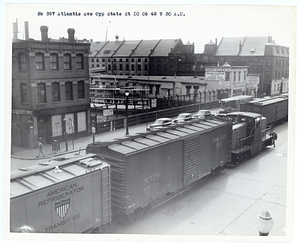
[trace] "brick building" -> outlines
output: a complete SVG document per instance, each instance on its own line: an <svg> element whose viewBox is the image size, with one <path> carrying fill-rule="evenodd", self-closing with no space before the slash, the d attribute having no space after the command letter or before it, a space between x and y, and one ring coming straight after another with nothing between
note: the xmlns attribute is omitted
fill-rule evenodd
<svg viewBox="0 0 300 244"><path fill-rule="evenodd" d="M75 30L71 28L67 30L68 34L68 39L55 40L48 38L48 26L41 26L41 40L34 40L29 38L28 24L26 21L25 26L25 40L18 39L15 32L12 45L12 145L34 148L36 146L38 138L42 138L43 143L51 143L53 139L63 140L86 135L90 133L90 108L89 75L88 57L90 50L90 43L86 43L75 40Z"/></svg>
<svg viewBox="0 0 300 244"><path fill-rule="evenodd" d="M126 40L120 41L117 35L115 41L99 42L91 43L90 64L90 69L100 69L101 67L103 73L111 75L142 76L148 76L193 75L194 71L193 67L195 63L194 50L194 44L183 44L181 39L140 40Z"/></svg>
<svg viewBox="0 0 300 244"><path fill-rule="evenodd" d="M210 50L208 57L212 57L217 64L221 66L227 63L232 66L248 66L248 76L256 76L259 78L258 95L263 95L264 92L267 95L271 95L286 92L288 92L289 72L289 48L275 43L270 35L265 37L223 37L219 44L214 43L215 47L214 49L212 42L209 46Z"/></svg>

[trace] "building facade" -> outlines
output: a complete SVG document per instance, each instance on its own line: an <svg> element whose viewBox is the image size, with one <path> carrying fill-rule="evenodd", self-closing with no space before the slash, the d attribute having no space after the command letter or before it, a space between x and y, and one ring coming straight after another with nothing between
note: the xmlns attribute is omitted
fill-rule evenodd
<svg viewBox="0 0 300 244"><path fill-rule="evenodd" d="M193 75L195 72L194 64L195 66L194 44L183 44L181 39L140 40L136 40L130 41L126 40L120 41L117 35L115 41L100 42L92 43L91 45L90 62L90 69L101 69L103 74L114 75L137 76L150 76Z"/></svg>
<svg viewBox="0 0 300 244"><path fill-rule="evenodd" d="M61 41L48 38L48 27L42 25L41 30L41 40L28 39L28 33L25 40L19 40L15 34L12 46L12 145L34 148L41 137L43 143L51 143L53 139L65 140L90 134L90 104L88 56L90 51L90 43L82 43L75 40L75 30L70 28L68 30L68 38ZM25 30L27 34L29 30Z"/></svg>
<svg viewBox="0 0 300 244"><path fill-rule="evenodd" d="M259 77L258 92L258 96L267 95L272 95L285 92L288 92L289 70L289 48L275 43L270 35L265 37L223 37L219 44L215 43L215 52L213 55L215 62L221 66L226 63L226 62L232 66L249 66L248 73L250 75ZM213 45L211 45L213 51Z"/></svg>
<svg viewBox="0 0 300 244"><path fill-rule="evenodd" d="M208 84L211 83L216 83L216 85L218 85L220 89L229 89L230 91L230 97L247 94L247 84L248 66L231 66L227 63L226 63L222 66L214 66L206 67L205 70L205 80Z"/></svg>

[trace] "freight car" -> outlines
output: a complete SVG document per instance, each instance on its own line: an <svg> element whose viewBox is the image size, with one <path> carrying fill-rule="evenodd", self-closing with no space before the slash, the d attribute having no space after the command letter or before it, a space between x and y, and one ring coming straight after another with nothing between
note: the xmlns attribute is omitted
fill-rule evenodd
<svg viewBox="0 0 300 244"><path fill-rule="evenodd" d="M239 95L241 96L236 96L228 98L225 98L220 100L221 108L219 111L220 114L228 113L231 112L240 111L241 105L242 104L246 103L253 100L253 97L248 95Z"/></svg>
<svg viewBox="0 0 300 244"><path fill-rule="evenodd" d="M50 233L79 233L98 232L110 228L111 220L111 207L110 166L98 158L91 154L59 162L49 162L49 165L39 165L24 169L11 175L10 214L10 228L11 232L27 232Z"/></svg>
<svg viewBox="0 0 300 244"><path fill-rule="evenodd" d="M94 153L104 158L111 165L112 177L112 206L113 218L118 219L122 223L131 221L148 209L157 204L169 198L180 191L191 186L194 182L211 173L217 173L231 160L230 156L231 122L225 120L211 119L206 121L202 120L188 122L184 124L177 125L151 132L147 132L126 138L122 138L112 142L101 142L89 144L86 149L87 152Z"/></svg>
<svg viewBox="0 0 300 244"><path fill-rule="evenodd" d="M279 96L277 97L267 98L263 98L258 100L252 101L247 102L249 103L244 104L242 110L245 111L249 112L258 113L264 116L267 120L267 124L273 125L276 124L281 123L288 120L288 97L286 96Z"/></svg>

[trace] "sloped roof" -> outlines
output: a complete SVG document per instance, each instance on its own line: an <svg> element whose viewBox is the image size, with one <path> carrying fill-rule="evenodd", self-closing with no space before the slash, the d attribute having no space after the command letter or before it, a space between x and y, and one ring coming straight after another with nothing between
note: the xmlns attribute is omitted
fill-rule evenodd
<svg viewBox="0 0 300 244"><path fill-rule="evenodd" d="M94 57L98 52L105 44L107 42L91 42L90 51L90 57Z"/></svg>
<svg viewBox="0 0 300 244"><path fill-rule="evenodd" d="M132 54L131 56L133 57L137 57L148 56L155 47L160 40L142 40L139 45L138 45L136 49Z"/></svg>
<svg viewBox="0 0 300 244"><path fill-rule="evenodd" d="M155 48L150 56L152 57L156 56L159 57L164 56L168 56L169 53L171 53L171 49L175 47L179 40L180 39L161 39L158 44Z"/></svg>
<svg viewBox="0 0 300 244"><path fill-rule="evenodd" d="M248 56L252 55L259 56L263 56L265 52L265 46L268 42L268 36L264 37L246 37L245 40L244 44L242 45L242 49L240 53L240 56Z"/></svg>
<svg viewBox="0 0 300 244"><path fill-rule="evenodd" d="M128 41L126 40L120 47L113 56L116 57L126 57L124 56L128 57L138 45L140 42L140 40L136 40Z"/></svg>
<svg viewBox="0 0 300 244"><path fill-rule="evenodd" d="M239 54L239 47L240 43L243 44L245 38L243 37L223 37L219 45L215 56L235 56Z"/></svg>
<svg viewBox="0 0 300 244"><path fill-rule="evenodd" d="M112 55L113 55L115 51L117 51L119 47L123 44L123 41L108 41L99 52L97 56L102 57L112 57Z"/></svg>

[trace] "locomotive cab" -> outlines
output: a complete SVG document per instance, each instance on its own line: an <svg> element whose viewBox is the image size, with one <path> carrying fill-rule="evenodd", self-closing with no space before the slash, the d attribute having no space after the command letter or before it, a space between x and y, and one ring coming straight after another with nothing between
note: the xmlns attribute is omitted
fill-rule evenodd
<svg viewBox="0 0 300 244"><path fill-rule="evenodd" d="M233 131L238 131L234 133L233 132L232 145L237 145L232 147L232 159L236 162L243 158L246 158L261 151L264 147L271 144L272 140L270 130L266 125L266 118L260 114L248 112L234 112L226 115L232 120L233 126ZM237 143L233 140L239 140L239 143Z"/></svg>

